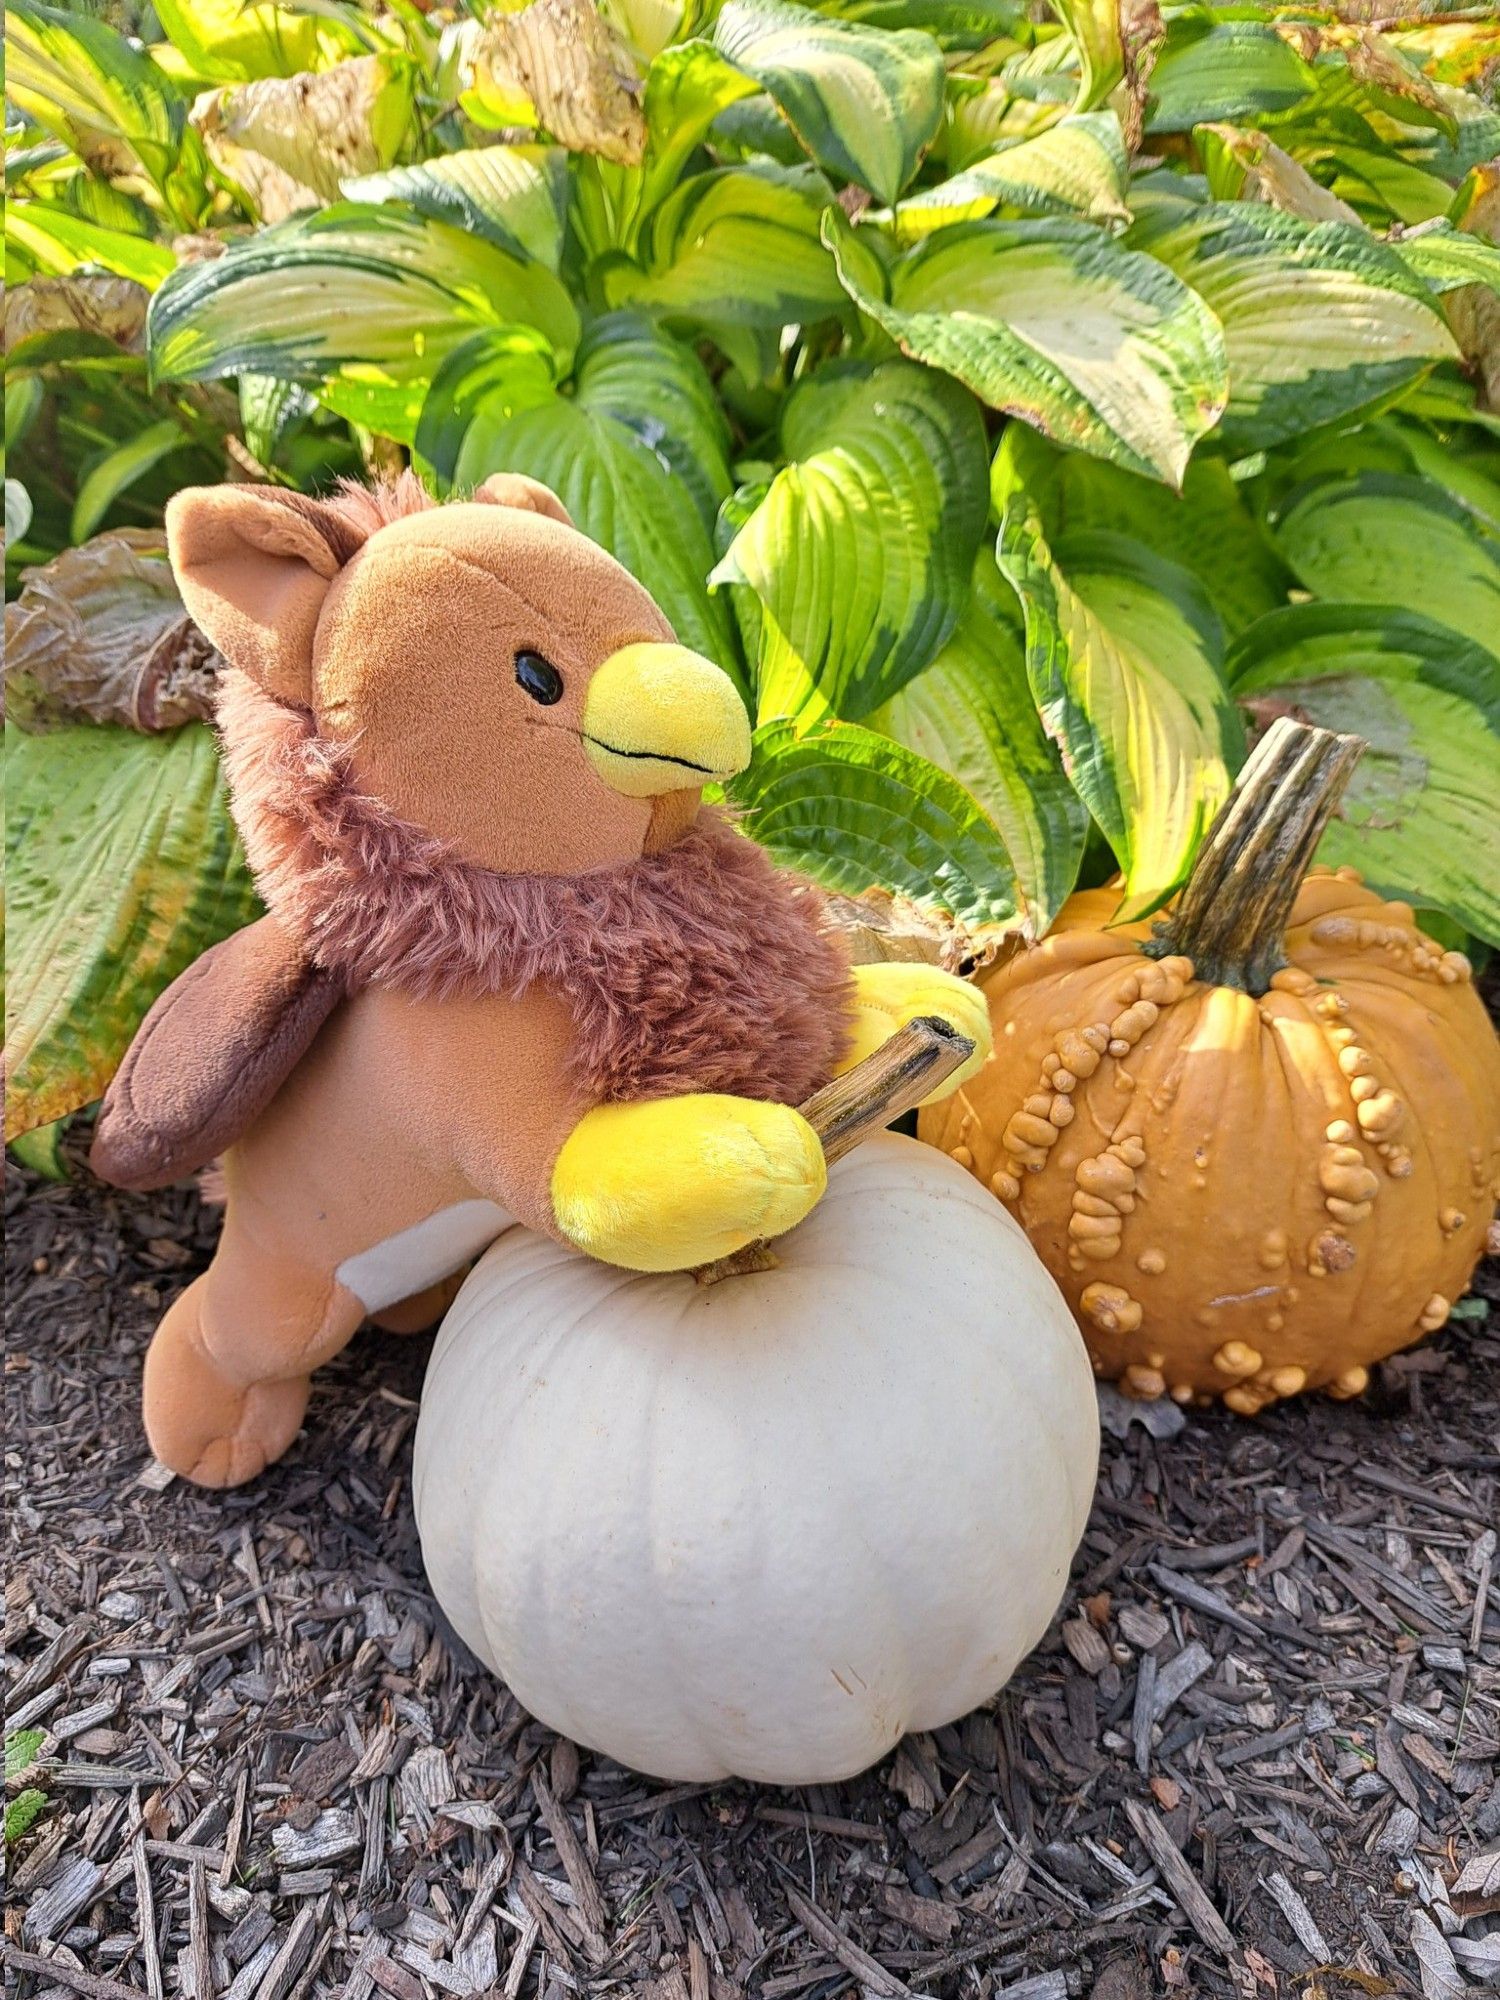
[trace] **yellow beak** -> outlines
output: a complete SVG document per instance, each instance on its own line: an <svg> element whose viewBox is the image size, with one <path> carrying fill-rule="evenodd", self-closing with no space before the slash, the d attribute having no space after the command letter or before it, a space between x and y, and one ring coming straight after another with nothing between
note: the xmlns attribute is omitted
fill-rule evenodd
<svg viewBox="0 0 1500 2000"><path fill-rule="evenodd" d="M707 659L675 643L643 642L626 646L606 659L595 672L585 700L582 730L586 751L598 775L615 791L629 796L650 797L730 779L748 767L751 753L750 725L744 706L729 676Z"/></svg>

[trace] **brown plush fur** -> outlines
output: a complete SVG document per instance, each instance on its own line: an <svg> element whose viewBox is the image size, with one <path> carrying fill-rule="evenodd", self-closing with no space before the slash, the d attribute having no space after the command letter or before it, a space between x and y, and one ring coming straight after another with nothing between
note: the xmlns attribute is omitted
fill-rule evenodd
<svg viewBox="0 0 1500 2000"><path fill-rule="evenodd" d="M436 1000L463 993L519 996L540 981L564 1000L576 1026L570 1062L578 1089L595 1102L710 1090L796 1103L825 1081L841 1049L852 999L847 960L821 927L822 899L814 888L774 869L764 853L715 814L701 811L687 834L660 852L617 867L568 876L501 874L464 861L449 844L408 824L359 787L347 748L320 737L310 714L270 700L245 675L227 675L218 713L236 816L256 878L270 909L316 963L359 987L375 981Z"/></svg>

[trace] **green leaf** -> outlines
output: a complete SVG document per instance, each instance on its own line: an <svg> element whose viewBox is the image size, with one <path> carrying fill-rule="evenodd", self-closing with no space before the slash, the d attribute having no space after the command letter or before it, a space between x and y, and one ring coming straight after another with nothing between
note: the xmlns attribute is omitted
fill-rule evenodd
<svg viewBox="0 0 1500 2000"><path fill-rule="evenodd" d="M101 1096L147 1009L168 983L204 950L258 915L257 900L230 824L213 738L201 724L150 737L107 725L75 724L30 737L7 725L7 1139L63 1116Z"/></svg>
<svg viewBox="0 0 1500 2000"><path fill-rule="evenodd" d="M161 0L154 9L164 34L185 60L192 75L206 82L235 83L270 77L286 77L320 67L320 39L335 32L326 15L322 25L315 12L267 4L250 4L250 0ZM351 50L358 45L351 36L347 43Z"/></svg>
<svg viewBox="0 0 1500 2000"><path fill-rule="evenodd" d="M454 357L451 373L435 381L417 434L443 479L466 491L496 470L529 473L556 491L578 527L608 550L651 591L681 639L743 681L728 608L710 595L705 581L713 561L711 496L728 492L727 434L695 357L635 315L616 315L594 323L580 349L573 397L564 398L518 353L504 354L495 335L490 356L477 341ZM459 381L458 363L470 355L471 373Z"/></svg>
<svg viewBox="0 0 1500 2000"><path fill-rule="evenodd" d="M952 632L969 591L971 568L987 512L985 436L979 409L960 385L904 361L892 360L870 369L855 366L827 368L796 392L784 413L782 444L790 460L714 571L712 581L753 588L762 608L757 700L759 718L867 715L930 662Z"/></svg>
<svg viewBox="0 0 1500 2000"><path fill-rule="evenodd" d="M656 211L649 228L642 269L623 262L608 269L603 280L610 305L637 304L663 316L722 326L780 331L785 324L819 321L843 309L844 299L832 259L819 237L819 219L830 198L827 185L814 169L788 169L770 164L715 170L694 175Z"/></svg>
<svg viewBox="0 0 1500 2000"><path fill-rule="evenodd" d="M10 0L5 10L6 94L15 107L101 172L119 172L121 147L134 159L160 195L171 200L182 220L195 220L203 198L204 155L196 134L186 125L184 102L151 59L105 23L81 12L67 13L31 0Z"/></svg>
<svg viewBox="0 0 1500 2000"><path fill-rule="evenodd" d="M1455 229L1444 219L1408 231L1392 241L1392 247L1405 265L1437 292L1444 292L1472 284L1481 284L1500 294L1500 244L1466 231Z"/></svg>
<svg viewBox="0 0 1500 2000"><path fill-rule="evenodd" d="M1455 355L1455 345L1427 288L1391 249L1354 225L1332 222L1311 224L1258 202L1208 203L1184 217L1159 216L1137 225L1129 238L1191 285L1218 317L1228 355L1230 394L1220 433L1226 448L1236 456L1273 445L1376 404L1417 380L1435 361Z"/></svg>
<svg viewBox="0 0 1500 2000"><path fill-rule="evenodd" d="M752 767L729 788L747 831L781 863L799 869L835 892L857 894L872 886L885 887L920 904L942 907L967 926L1013 925L1020 894L1005 841L977 803L952 777L875 731L838 722L801 736L793 723L779 720L757 729Z"/></svg>
<svg viewBox="0 0 1500 2000"><path fill-rule="evenodd" d="M1071 116L1031 138L1013 141L940 184L914 193L895 208L890 221L899 242L912 241L950 224L987 216L998 207L1030 213L1074 215L1095 221L1130 220L1126 199L1127 154L1119 119L1112 110Z"/></svg>
<svg viewBox="0 0 1500 2000"><path fill-rule="evenodd" d="M1470 509L1428 479L1367 471L1348 478L1333 477L1299 489L1284 503L1276 529L1277 545L1302 584L1320 598L1360 603L1421 605L1445 625L1490 649L1500 641L1500 541L1486 533Z"/></svg>
<svg viewBox="0 0 1500 2000"><path fill-rule="evenodd" d="M1228 662L1236 693L1250 709L1275 714L1291 708L1323 727L1362 736L1368 745L1318 852L1328 865L1354 865L1376 889L1436 906L1491 944L1500 944L1500 825L1494 805L1500 794L1500 660L1483 646L1459 639L1450 627L1388 603L1298 605L1264 619L1244 636ZM1423 601L1442 604L1443 587L1431 582Z"/></svg>
<svg viewBox="0 0 1500 2000"><path fill-rule="evenodd" d="M34 271L51 276L64 276L86 264L155 289L176 267L177 260L171 248L147 238L95 222L48 203L11 199L5 203L5 236L7 245L20 248Z"/></svg>
<svg viewBox="0 0 1500 2000"><path fill-rule="evenodd" d="M1054 8L1077 52L1081 79L1076 106L1081 112L1103 104L1125 77L1125 68L1121 32L1119 0L1054 0Z"/></svg>
<svg viewBox="0 0 1500 2000"><path fill-rule="evenodd" d="M28 1833L48 1804L47 1795L35 1788L28 1788L6 1802L4 1821L4 1840L7 1849L15 1845Z"/></svg>
<svg viewBox="0 0 1500 2000"><path fill-rule="evenodd" d="M1010 856L1030 934L1041 937L1072 890L1083 855L1089 820L1088 812L1064 774L1057 751L1046 736L1029 686L1017 599L999 574L991 551L982 547L975 562L973 595L955 631L934 662L870 718L870 725L956 778L979 803L1001 834Z"/></svg>
<svg viewBox="0 0 1500 2000"><path fill-rule="evenodd" d="M33 518L33 506L27 489L22 482L6 475L4 482L4 541L7 549L24 538Z"/></svg>
<svg viewBox="0 0 1500 2000"><path fill-rule="evenodd" d="M788 0L727 0L714 27L714 45L725 59L768 91L815 160L824 168L867 189L887 204L897 199L938 130L945 102L943 53L930 35L910 29L874 28L826 17Z"/></svg>
<svg viewBox="0 0 1500 2000"><path fill-rule="evenodd" d="M1221 633L1210 603L1188 573L1117 533L1075 530L1050 550L1034 507L1017 495L1002 524L998 558L1024 607L1028 675L1043 722L1060 749L1070 778L1109 841L1124 874L1123 922L1157 907L1183 879L1202 834L1229 793L1229 773L1243 751L1239 722L1220 675Z"/></svg>
<svg viewBox="0 0 1500 2000"><path fill-rule="evenodd" d="M74 544L86 541L101 524L112 505L132 484L186 442L182 427L169 417L150 426L94 462L79 484L72 514L70 534Z"/></svg>
<svg viewBox="0 0 1500 2000"><path fill-rule="evenodd" d="M416 212L488 240L511 254L533 260L556 273L561 261L567 193L567 157L562 148L531 144L489 146L445 155L413 165L343 180L345 198L366 204L405 203Z"/></svg>
<svg viewBox="0 0 1500 2000"><path fill-rule="evenodd" d="M840 19L860 22L883 29L919 29L931 34L945 51L979 50L1016 34L1030 32L1024 0L819 0L818 12Z"/></svg>
<svg viewBox="0 0 1500 2000"><path fill-rule="evenodd" d="M1107 463L1056 449L1025 426L1007 427L994 461L991 500L1001 516L1017 491L1036 504L1048 541L1078 530L1104 530L1125 534L1147 543L1157 555L1190 571L1211 600L1225 633L1232 636L1286 601L1291 579L1268 535L1220 458L1199 456L1188 467L1181 495L1165 495L1158 485Z"/></svg>
<svg viewBox="0 0 1500 2000"><path fill-rule="evenodd" d="M25 1774L33 1763L45 1739L46 1732L39 1728L27 1728L10 1732L5 1736L4 1751L4 1773L7 1784Z"/></svg>
<svg viewBox="0 0 1500 2000"><path fill-rule="evenodd" d="M517 323L533 327L552 345L565 367L578 338L578 315L560 281L540 264L521 260L480 237L404 209L344 202L231 243L221 257L181 267L154 297L147 336L155 377L202 380L248 371L312 383L343 412L395 436L410 437L422 399L410 386L427 384L444 358L478 327Z"/></svg>
<svg viewBox="0 0 1500 2000"><path fill-rule="evenodd" d="M1315 71L1269 23L1247 19L1220 20L1207 10L1188 10L1171 19L1165 40L1150 73L1145 128L1149 136L1191 131L1199 123L1254 120L1289 109L1313 92Z"/></svg>
<svg viewBox="0 0 1500 2000"><path fill-rule="evenodd" d="M467 459L470 466L487 462L496 436L519 411L552 402L556 394L554 359L545 341L531 329L513 326L484 328L459 344L442 361L425 396L414 434L414 451L433 471L442 496L475 486L486 474L460 476L461 462Z"/></svg>
<svg viewBox="0 0 1500 2000"><path fill-rule="evenodd" d="M914 357L956 375L988 404L1023 419L1050 437L1166 482L1179 484L1194 443L1215 423L1229 391L1222 342L1216 319L1196 294L1154 259L1119 247L1090 224L1058 220L964 223L944 230L899 260L890 273L888 299L879 298L851 256L850 231L829 218L825 224L839 260L841 280L857 303Z"/></svg>
<svg viewBox="0 0 1500 2000"><path fill-rule="evenodd" d="M7 1151L25 1168L43 1178L56 1183L67 1182L70 1173L61 1151L61 1140L69 1121L64 1118L20 1135L10 1142Z"/></svg>

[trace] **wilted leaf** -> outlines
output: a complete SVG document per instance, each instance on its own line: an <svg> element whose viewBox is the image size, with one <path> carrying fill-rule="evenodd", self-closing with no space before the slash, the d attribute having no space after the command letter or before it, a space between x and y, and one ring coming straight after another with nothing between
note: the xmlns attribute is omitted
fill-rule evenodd
<svg viewBox="0 0 1500 2000"><path fill-rule="evenodd" d="M204 94L193 105L192 120L214 161L232 178L251 183L263 221L278 222L291 210L338 199L343 178L374 173L388 166L406 137L412 112L411 73L404 59L370 55L349 60L322 71L269 77ZM291 183L290 191L254 172L254 161L267 162Z"/></svg>
<svg viewBox="0 0 1500 2000"><path fill-rule="evenodd" d="M936 904L970 927L1014 926L1018 884L1001 834L959 783L926 761L874 731L834 722L802 736L791 722L773 722L756 731L752 767L730 787L746 829L782 863L798 868L832 890L855 896L871 886L885 887L922 905Z"/></svg>
<svg viewBox="0 0 1500 2000"><path fill-rule="evenodd" d="M82 717L151 732L211 716L214 682L223 662L184 611L160 531L121 530L110 532L26 572L20 596L4 609L6 709L13 720L31 729Z"/></svg>
<svg viewBox="0 0 1500 2000"><path fill-rule="evenodd" d="M26 341L40 335L81 331L106 339L130 354L144 354L146 318L151 295L142 284L124 278L83 273L65 277L40 277L7 289L4 304L4 349L8 358Z"/></svg>
<svg viewBox="0 0 1500 2000"><path fill-rule="evenodd" d="M1500 794L1500 660L1483 646L1459 638L1451 628L1391 602L1302 604L1275 613L1250 628L1227 663L1236 695L1264 720L1290 711L1330 729L1358 734L1368 744L1320 847L1320 858L1332 865L1353 864L1378 888L1446 911L1473 933L1500 944L1500 838L1494 806Z"/></svg>
<svg viewBox="0 0 1500 2000"><path fill-rule="evenodd" d="M1492 650L1500 641L1500 542L1486 532L1469 509L1432 481L1367 471L1346 478L1332 477L1298 489L1283 508L1275 530L1278 547L1302 584L1321 599L1420 606L1444 624Z"/></svg>
<svg viewBox="0 0 1500 2000"><path fill-rule="evenodd" d="M937 131L943 112L944 70L941 50L928 34L908 29L874 28L826 17L786 0L729 0L718 15L713 42L723 58L767 89L813 158L823 167L857 183L885 202L895 202Z"/></svg>
<svg viewBox="0 0 1500 2000"><path fill-rule="evenodd" d="M826 892L824 909L829 926L837 933L853 964L912 962L932 964L957 973L972 953L967 931L946 913L920 906L884 888L873 887L855 895Z"/></svg>
<svg viewBox="0 0 1500 2000"><path fill-rule="evenodd" d="M154 737L96 724L73 724L43 735L24 735L7 723L7 929L6 1138L53 1121L101 1096L151 1001L203 950L256 916L256 897L232 831L213 738L200 723Z"/></svg>
<svg viewBox="0 0 1500 2000"><path fill-rule="evenodd" d="M881 298L856 264L850 232L825 221L849 295L914 357L956 375L987 403L1029 422L1050 437L1173 484L1180 481L1193 445L1215 423L1229 390L1218 322L1199 297L1155 259L1119 247L1097 227L1073 221L976 221L945 229L899 260L889 274L888 298Z"/></svg>
<svg viewBox="0 0 1500 2000"><path fill-rule="evenodd" d="M1141 915L1161 903L1183 878L1202 834L1227 796L1230 774L1243 752L1240 725L1220 673L1222 638L1211 604L1188 573L1123 535L1097 530L1071 532L1051 551L1033 507L1018 494L1002 523L999 557L1024 606L1028 676L1043 722L1062 754L1069 776L1111 844L1125 877L1121 920Z"/></svg>
<svg viewBox="0 0 1500 2000"><path fill-rule="evenodd" d="M641 107L642 74L628 46L591 0L534 0L517 12L490 12L478 26L466 48L471 78L460 102L474 122L493 129L516 125L536 126L570 150L597 154L621 165L639 165L645 149L646 129Z"/></svg>
<svg viewBox="0 0 1500 2000"><path fill-rule="evenodd" d="M870 718L871 725L954 776L978 801L1003 836L1016 874L1030 936L1041 937L1075 884L1088 829L1088 811L1066 778L1057 752L1045 734L1029 684L1018 600L998 573L991 551L983 547L975 561L974 589L959 624L937 658Z"/></svg>
<svg viewBox="0 0 1500 2000"><path fill-rule="evenodd" d="M891 360L872 369L836 366L813 377L788 404L783 424L782 448L789 460L714 571L713 581L751 587L762 605L756 707L760 718L866 715L930 662L952 632L969 592L971 566L984 525L987 503L986 446L980 410L961 386L902 360Z"/></svg>
<svg viewBox="0 0 1500 2000"><path fill-rule="evenodd" d="M1308 221L1339 221L1359 225L1358 213L1312 177L1305 167L1263 132L1223 123L1205 123L1197 128L1193 137L1204 159L1210 190L1217 200L1258 201Z"/></svg>

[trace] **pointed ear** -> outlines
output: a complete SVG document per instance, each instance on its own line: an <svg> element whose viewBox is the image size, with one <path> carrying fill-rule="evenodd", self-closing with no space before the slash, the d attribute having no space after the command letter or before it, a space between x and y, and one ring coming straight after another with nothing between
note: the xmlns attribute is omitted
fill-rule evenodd
<svg viewBox="0 0 1500 2000"><path fill-rule="evenodd" d="M182 491L167 505L166 520L169 555L189 615L230 663L248 674L272 695L295 706L311 706L314 635L328 589L348 551L338 522L322 523L319 503L275 488L227 485Z"/></svg>
<svg viewBox="0 0 1500 2000"><path fill-rule="evenodd" d="M549 488L526 475L498 472L484 480L473 496L475 500L529 511L545 516L571 528L575 525L559 499Z"/></svg>

